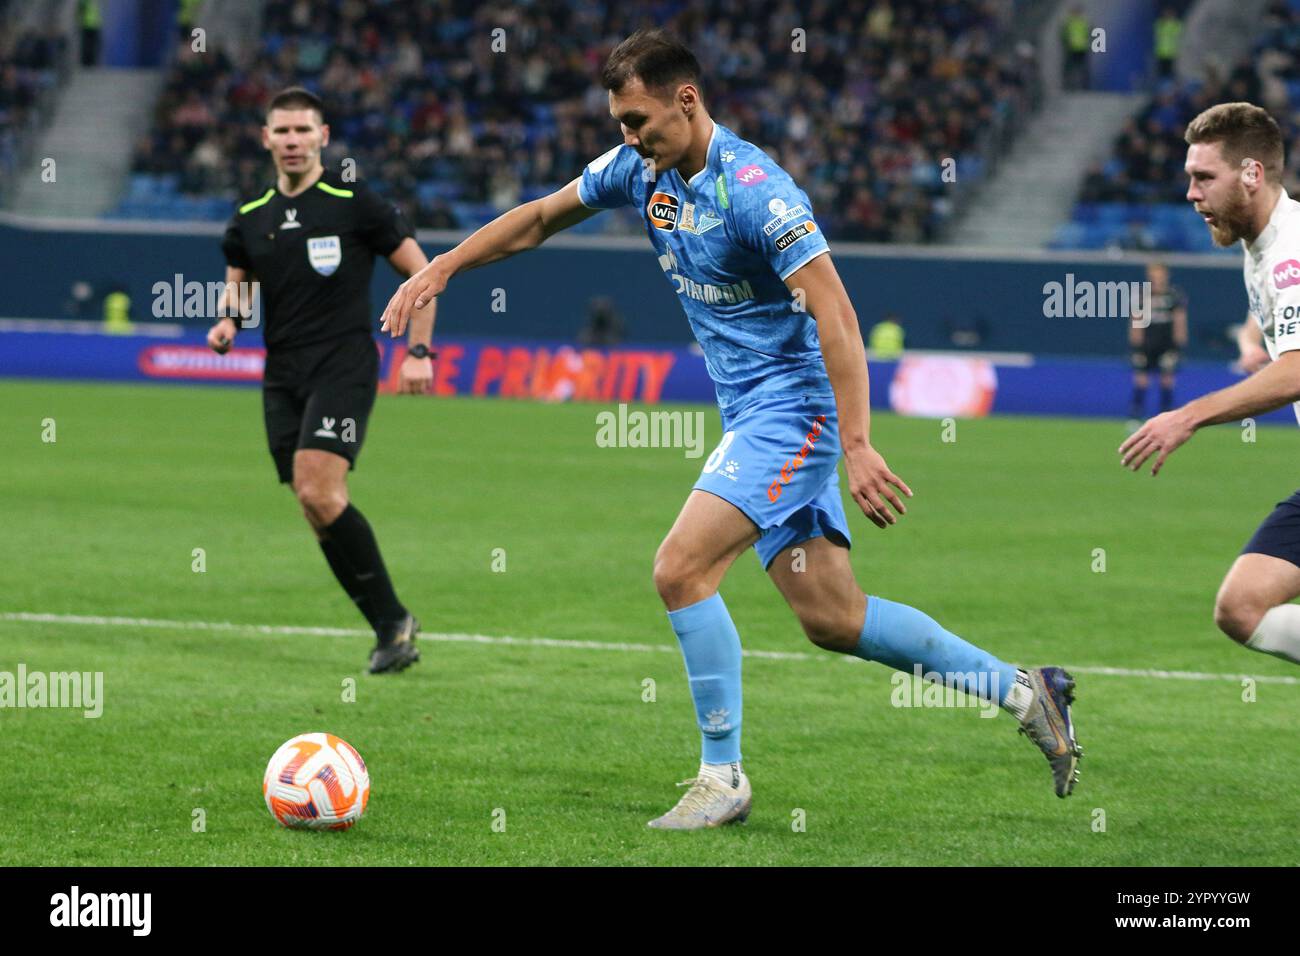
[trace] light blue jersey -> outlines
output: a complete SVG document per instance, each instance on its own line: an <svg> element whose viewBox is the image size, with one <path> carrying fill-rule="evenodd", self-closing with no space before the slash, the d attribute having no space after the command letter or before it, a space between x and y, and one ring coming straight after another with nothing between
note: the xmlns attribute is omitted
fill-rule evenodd
<svg viewBox="0 0 1300 956"><path fill-rule="evenodd" d="M663 270L675 288L703 354L723 414L753 399L831 393L813 317L799 309L784 280L815 257L830 250L813 216L810 199L766 153L715 122L704 168L687 182L674 169L648 180L643 158L629 145L618 146L590 163L582 173L578 198L589 208L610 209L633 204L640 213Z"/></svg>

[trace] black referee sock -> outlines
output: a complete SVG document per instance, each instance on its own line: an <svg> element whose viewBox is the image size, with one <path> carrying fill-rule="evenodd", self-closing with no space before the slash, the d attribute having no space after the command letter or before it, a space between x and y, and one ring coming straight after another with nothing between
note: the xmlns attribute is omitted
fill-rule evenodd
<svg viewBox="0 0 1300 956"><path fill-rule="evenodd" d="M1130 405L1129 419L1141 419L1145 402L1146 392L1146 388L1134 385Z"/></svg>
<svg viewBox="0 0 1300 956"><path fill-rule="evenodd" d="M336 542L327 536L318 540L320 547L339 584L365 617L372 628L377 629L378 621L371 609L369 600L361 583Z"/></svg>
<svg viewBox="0 0 1300 956"><path fill-rule="evenodd" d="M351 571L354 585L362 596L358 605L377 629L380 622L401 621L408 612L397 598L370 525L358 509L349 504L336 521L323 531ZM354 593L346 582L343 586L350 594Z"/></svg>

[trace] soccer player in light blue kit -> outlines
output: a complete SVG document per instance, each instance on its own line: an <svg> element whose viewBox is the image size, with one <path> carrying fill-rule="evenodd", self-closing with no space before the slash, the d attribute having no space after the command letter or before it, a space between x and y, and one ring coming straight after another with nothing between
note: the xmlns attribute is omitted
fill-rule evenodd
<svg viewBox="0 0 1300 956"><path fill-rule="evenodd" d="M981 690L1018 718L1021 728L1048 757L1058 797L1073 791L1080 753L1071 722L1073 679L1060 668L1018 669L952 634L918 609L862 593L848 559L850 539L836 471L842 456L851 498L876 526L887 529L906 509L900 496L912 493L869 442L868 372L860 328L806 194L764 152L711 120L700 97L698 61L686 47L662 31L638 31L613 50L601 74L612 114L621 124L625 142L590 163L580 177L556 193L504 213L401 285L386 308L382 324L393 335L401 335L409 315L441 293L452 275L537 246L546 238L605 209L631 205L640 212L664 273L677 291L716 387L724 434L654 559L654 581L682 650L702 737L702 763L685 796L650 827L695 830L747 818L753 797L741 763L741 644L718 588L729 566L751 545L814 645L912 672L915 665L974 695Z"/></svg>

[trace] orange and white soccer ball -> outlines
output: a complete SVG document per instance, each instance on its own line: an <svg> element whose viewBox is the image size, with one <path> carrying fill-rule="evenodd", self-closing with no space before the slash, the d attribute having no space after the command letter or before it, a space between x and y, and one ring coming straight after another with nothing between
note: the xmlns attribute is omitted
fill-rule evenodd
<svg viewBox="0 0 1300 956"><path fill-rule="evenodd" d="M370 793L370 781L365 762L353 747L335 735L326 733L307 733L294 737L281 746L270 759L263 779L263 791L268 810L285 827L340 830L350 828L363 815Z"/></svg>

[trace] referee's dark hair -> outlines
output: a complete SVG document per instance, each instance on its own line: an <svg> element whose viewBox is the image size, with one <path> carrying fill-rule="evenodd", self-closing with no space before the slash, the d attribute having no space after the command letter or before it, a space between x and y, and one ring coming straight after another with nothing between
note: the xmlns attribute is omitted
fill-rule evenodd
<svg viewBox="0 0 1300 956"><path fill-rule="evenodd" d="M300 109L311 109L316 112L320 123L324 124L324 113L323 104L319 97L303 87L289 87L275 94L268 103L266 109L267 118L274 109L282 109L291 110Z"/></svg>
<svg viewBox="0 0 1300 956"><path fill-rule="evenodd" d="M625 84L634 78L640 78L647 90L661 98L675 94L677 84L688 82L699 87L700 65L694 54L679 40L662 29L637 31L618 44L609 56L602 70L601 81L603 88L619 94Z"/></svg>

